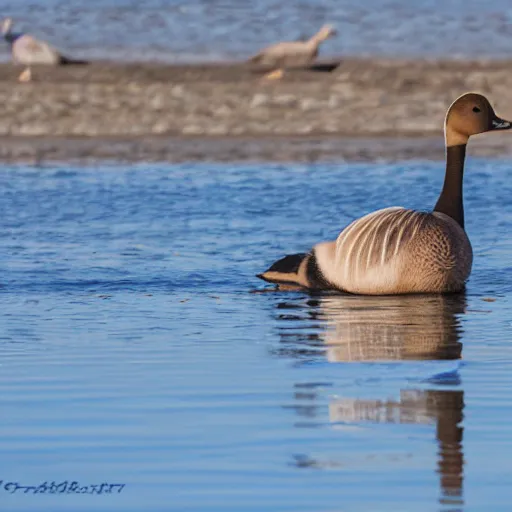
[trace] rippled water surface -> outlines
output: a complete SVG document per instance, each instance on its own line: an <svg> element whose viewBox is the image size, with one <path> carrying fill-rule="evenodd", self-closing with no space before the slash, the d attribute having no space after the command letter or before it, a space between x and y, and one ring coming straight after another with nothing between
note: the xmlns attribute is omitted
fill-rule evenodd
<svg viewBox="0 0 512 512"><path fill-rule="evenodd" d="M472 160L466 174L467 228L474 246L475 264L465 297L404 297L368 298L269 291L254 276L280 255L309 248L316 241L333 238L353 218L380 207L399 204L422 208L433 204L442 181L443 164L413 163L398 165L196 165L75 168L3 168L0 173L1 228L0 349L0 509L8 511L205 511L356 511L509 510L512 463L512 313L512 203L511 162ZM82 485L125 483L123 492L106 495L13 493L9 481L27 486L66 481Z"/></svg>
<svg viewBox="0 0 512 512"><path fill-rule="evenodd" d="M452 57L473 57L477 56L510 57L512 34L512 2L505 0L486 1L482 0L366 0L359 2L348 0L255 0L94 0L19 0L15 2L0 0L0 11L3 16L9 15L20 21L18 28L48 39L60 48L86 57L136 60L145 59L172 61L196 61L246 58L263 46L278 40L291 40L308 37L326 22L336 25L340 32L337 38L328 42L322 51L324 55L393 55Z"/></svg>

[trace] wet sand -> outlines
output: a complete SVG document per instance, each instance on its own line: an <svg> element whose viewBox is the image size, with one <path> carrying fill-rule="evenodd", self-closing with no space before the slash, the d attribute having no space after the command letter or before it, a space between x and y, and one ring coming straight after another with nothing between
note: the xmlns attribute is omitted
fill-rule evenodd
<svg viewBox="0 0 512 512"><path fill-rule="evenodd" d="M264 82L261 71L245 64L189 65L95 63L85 66L47 67L33 68L33 83L19 84L16 79L21 69L8 64L0 65L0 95L3 107L0 119L0 159L4 161L121 160L125 161L248 160L314 160L335 159L358 160L424 158L443 158L442 127L446 109L456 97L469 90L485 93L503 117L512 118L512 78L510 61L446 61L363 59L344 59L334 71L288 70L281 81ZM484 136L472 141L472 153L484 156L512 156L512 135L504 133Z"/></svg>
<svg viewBox="0 0 512 512"><path fill-rule="evenodd" d="M314 135L306 136L201 137L197 136L182 137L178 136L88 137L30 137L18 136L1 138L0 162L24 162L39 165L48 162L60 162L91 163L102 161L133 162L280 162L351 161L389 161L418 159L425 160L440 160L444 158L443 137L343 137ZM502 158L512 157L512 135L494 134L486 137L475 138L471 142L470 156Z"/></svg>

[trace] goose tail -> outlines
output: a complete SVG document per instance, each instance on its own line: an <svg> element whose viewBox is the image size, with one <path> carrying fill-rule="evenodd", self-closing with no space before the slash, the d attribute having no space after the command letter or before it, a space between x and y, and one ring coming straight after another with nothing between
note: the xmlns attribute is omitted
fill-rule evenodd
<svg viewBox="0 0 512 512"><path fill-rule="evenodd" d="M277 284L280 288L287 287L297 287L308 288L307 272L306 274L307 263L312 255L308 253L300 253L298 254L288 255L272 264L266 271L255 276L267 282Z"/></svg>
<svg viewBox="0 0 512 512"><path fill-rule="evenodd" d="M61 54L59 63L62 65L85 65L89 64L89 61L80 59L76 59L70 58L62 55Z"/></svg>
<svg viewBox="0 0 512 512"><path fill-rule="evenodd" d="M277 261L268 269L256 277L268 282L277 284L280 289L298 288L312 290L343 290L336 285L330 282L325 276L318 258L317 250L320 244L316 245L311 252L288 255ZM324 262L325 265L325 257L322 257ZM325 244L333 244L329 242Z"/></svg>

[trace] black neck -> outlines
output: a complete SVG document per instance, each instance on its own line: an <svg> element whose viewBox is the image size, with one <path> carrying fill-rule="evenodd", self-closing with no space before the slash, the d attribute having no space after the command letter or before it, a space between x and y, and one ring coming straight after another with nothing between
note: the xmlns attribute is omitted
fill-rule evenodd
<svg viewBox="0 0 512 512"><path fill-rule="evenodd" d="M11 44L23 34L18 33L14 33L10 31L4 34L3 35L4 39L9 43Z"/></svg>
<svg viewBox="0 0 512 512"><path fill-rule="evenodd" d="M452 218L464 229L463 191L463 180L464 164L466 149L466 144L451 146L447 148L446 159L446 170L444 183L442 191L436 204L434 210L446 214Z"/></svg>

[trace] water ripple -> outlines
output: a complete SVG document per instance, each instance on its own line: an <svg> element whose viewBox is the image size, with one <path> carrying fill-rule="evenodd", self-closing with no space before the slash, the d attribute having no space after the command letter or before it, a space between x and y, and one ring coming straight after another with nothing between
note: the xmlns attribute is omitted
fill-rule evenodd
<svg viewBox="0 0 512 512"><path fill-rule="evenodd" d="M508 234L512 229L510 163L471 159L467 172L466 201L468 231L475 249L475 264L466 294L452 297L370 297L269 291L253 276L286 252L303 251L317 241L331 238L355 217L392 203L421 208L434 204L443 177L441 163L268 165L263 166L197 165L111 167L4 168L0 174L1 234L0 340L0 477L30 485L47 481L126 482L124 493L107 497L46 496L10 494L0 496L8 510L156 510L224 510L227 502L235 510L390 510L458 510L478 508L482 503L494 510L503 509L508 490L512 372L511 318L512 248Z"/></svg>

